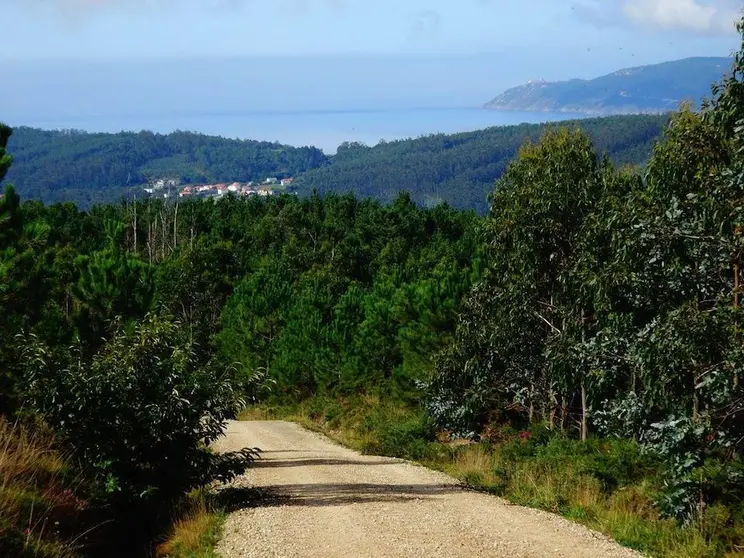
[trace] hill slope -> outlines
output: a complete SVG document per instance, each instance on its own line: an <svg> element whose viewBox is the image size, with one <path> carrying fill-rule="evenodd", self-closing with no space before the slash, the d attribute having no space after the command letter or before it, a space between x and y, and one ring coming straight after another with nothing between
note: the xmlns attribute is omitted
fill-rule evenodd
<svg viewBox="0 0 744 558"><path fill-rule="evenodd" d="M322 193L351 191L360 197L374 197L390 203L402 189L410 192L414 200L421 204L431 205L444 201L458 208L473 208L480 212L487 211L487 196L493 189L495 180L500 177L525 140L537 140L549 125L524 125L496 127L473 132L450 135L439 134L416 139L382 143L374 147L352 144L343 145L328 164L301 175L295 184L300 193L308 193L315 189ZM648 159L655 139L659 136L667 122L668 116L637 115L570 121L552 125L579 126L589 134L599 153L608 153L617 164L642 164Z"/></svg>
<svg viewBox="0 0 744 558"><path fill-rule="evenodd" d="M722 75L730 68L731 62L730 58L700 57L625 69L591 80L576 79L563 82L536 81L508 90L485 105L487 109L531 111L570 112L599 115L642 113L661 113L677 109L680 103L688 100L697 105L710 91L710 84L719 81Z"/></svg>
<svg viewBox="0 0 744 558"><path fill-rule="evenodd" d="M22 127L14 130L7 149L15 159L6 180L14 184L23 198L36 198L48 203L71 200L84 207L93 203L117 201L129 188L142 185L154 178L174 178L182 183L221 182L244 180L258 180L271 176L293 176L326 163L327 158L320 149L309 147L297 148L276 143L235 140L187 132L177 132L165 135L149 132L108 134L73 131L47 131Z"/></svg>
<svg viewBox="0 0 744 558"><path fill-rule="evenodd" d="M52 132L20 127L11 138L9 149L15 160L8 177L24 199L33 198L47 202L72 201L83 207L102 202L116 202L131 188L141 186L153 178L175 178L184 183L260 180L269 176L297 176L296 189L300 194L352 191L359 196L392 201L400 191L408 191L418 203L431 205L444 201L456 207L484 211L495 180L502 174L525 140L537 140L548 125L524 124L451 135L441 134L380 144L373 147L356 144L343 144L335 156L329 157L316 148L296 148L267 142L241 141L181 132L165 135L149 133L92 134L81 132ZM618 164L642 164L648 157L654 140L667 122L667 116L620 116L567 122L559 125L580 126L590 134L599 152L609 153Z"/></svg>

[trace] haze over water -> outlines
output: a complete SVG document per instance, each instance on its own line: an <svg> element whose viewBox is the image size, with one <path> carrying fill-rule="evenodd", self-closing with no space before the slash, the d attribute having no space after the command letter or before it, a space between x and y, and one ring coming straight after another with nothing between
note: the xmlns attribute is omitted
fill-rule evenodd
<svg viewBox="0 0 744 558"><path fill-rule="evenodd" d="M22 125L48 129L79 129L95 132L108 132L150 130L162 133L185 130L229 137L283 142L292 145L313 145L333 153L341 142L354 141L370 144L435 133L464 132L493 126L574 118L574 114L512 113L483 110L481 106L504 88L526 79L526 70L494 71L494 56L442 56L395 57L353 57L266 58L96 62L92 61L38 61L9 63L0 68L0 81L15 85L2 93L3 118L16 127Z"/></svg>
<svg viewBox="0 0 744 558"><path fill-rule="evenodd" d="M149 130L160 133L167 133L177 130L195 131L207 134L234 138L273 141L296 146L312 145L332 154L342 142L359 142L374 146L380 141L390 141L437 133L458 133L495 126L563 120L569 117L575 118L581 116L555 113L533 113L488 111L483 109L451 108L412 108L330 112L318 111L285 112L205 113L176 114L108 116L85 116L60 119L24 119L25 124L44 129L80 129L93 132L117 132L123 130Z"/></svg>

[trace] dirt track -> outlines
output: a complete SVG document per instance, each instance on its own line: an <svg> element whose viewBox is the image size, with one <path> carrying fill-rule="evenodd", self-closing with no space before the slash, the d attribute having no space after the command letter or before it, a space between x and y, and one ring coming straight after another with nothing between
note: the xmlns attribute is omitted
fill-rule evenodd
<svg viewBox="0 0 744 558"><path fill-rule="evenodd" d="M638 555L583 527L551 514L511 505L498 498L462 489L455 480L445 475L396 459L365 456L334 444L325 438L288 422L232 422L217 448L224 451L253 447L263 449L263 457L247 475L236 480L229 492L235 510L229 515L218 551L224 558L261 557L365 558L370 557L567 557L575 558L630 557Z"/></svg>

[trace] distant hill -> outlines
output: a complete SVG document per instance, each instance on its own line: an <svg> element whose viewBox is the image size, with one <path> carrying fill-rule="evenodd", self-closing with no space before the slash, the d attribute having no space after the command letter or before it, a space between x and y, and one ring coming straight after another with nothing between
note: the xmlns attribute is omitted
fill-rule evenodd
<svg viewBox="0 0 744 558"><path fill-rule="evenodd" d="M677 109L682 101L690 101L695 105L699 105L703 97L709 95L711 83L717 82L731 67L731 58L699 57L621 70L592 80L577 79L561 82L534 81L508 90L485 105L488 109L526 111L568 112L601 115L644 113L663 113Z"/></svg>
<svg viewBox="0 0 744 558"><path fill-rule="evenodd" d="M23 198L39 199L47 203L71 201L82 207L97 203L115 202L155 178L174 178L183 184L259 180L271 176L296 178L293 189L300 194L336 192L352 192L359 196L392 201L400 191L408 191L419 204L430 205L445 202L456 207L486 212L488 194L526 139L537 140L548 126L580 126L590 135L600 153L608 153L617 164L642 164L648 159L653 143L665 126L668 117L643 115L599 118L553 124L496 127L474 132L449 135L441 134L384 143L371 147L360 144L343 144L335 156L327 156L314 147L298 148L272 143L234 140L183 132L161 135L148 132L115 134L45 131L28 128L17 128L8 147L15 161L6 180L14 183Z"/></svg>
<svg viewBox="0 0 744 558"><path fill-rule="evenodd" d="M386 202L392 201L400 191L408 191L417 203L428 205L446 202L456 207L484 212L488 209L487 197L493 190L495 180L500 177L523 143L528 139L536 141L549 126L577 126L585 130L592 139L599 153L607 153L619 165L641 165L649 158L655 139L660 135L668 120L668 116L647 115L598 118L549 124L496 127L474 132L449 135L440 134L414 139L382 143L373 147L356 144L345 144L325 166L308 171L299 177L294 185L302 195L317 190L322 193L350 191L361 197L373 197Z"/></svg>
<svg viewBox="0 0 744 558"><path fill-rule="evenodd" d="M157 178L172 178L184 184L196 183L258 180L272 176L279 178L295 176L309 169L319 167L327 162L327 156L319 149L311 147L297 148L276 143L227 139L188 132L179 132L163 135L150 132L92 133L77 131L48 131L22 127L15 129L7 147L14 160L6 181L13 183L23 198L35 198L45 202L72 201L83 207L96 203L117 201L128 191Z"/></svg>

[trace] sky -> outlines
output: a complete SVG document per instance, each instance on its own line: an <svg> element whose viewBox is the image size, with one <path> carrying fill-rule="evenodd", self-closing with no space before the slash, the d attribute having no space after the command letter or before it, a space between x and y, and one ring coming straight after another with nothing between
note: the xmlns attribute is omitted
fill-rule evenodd
<svg viewBox="0 0 744 558"><path fill-rule="evenodd" d="M425 54L448 55L468 55L509 52L518 49L536 54L549 52L557 58L591 54L619 67L635 56L644 60L662 60L693 55L726 55L738 45L734 22L744 2L736 0L0 0L2 18L13 25L4 25L1 58L18 60L73 58L110 60L125 58L148 59L206 57L346 55L370 54L405 55Z"/></svg>
<svg viewBox="0 0 744 558"><path fill-rule="evenodd" d="M734 24L744 4L744 0L0 0L3 28L0 69L0 118L12 125L109 131L151 129L163 132L186 129L232 136L297 142L379 137L393 138L465 127L459 113L410 113L411 126L401 132L403 114L344 117L284 117L302 112L478 108L504 90L534 79L557 80L597 77L620 69L694 56L726 56L742 45ZM268 121L256 114L282 114Z"/></svg>

